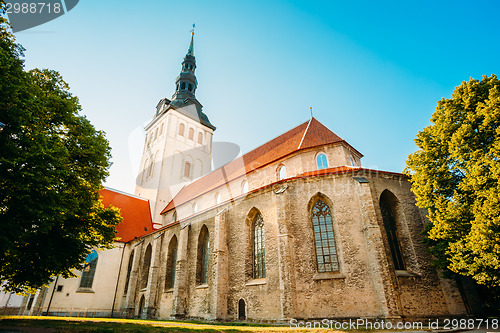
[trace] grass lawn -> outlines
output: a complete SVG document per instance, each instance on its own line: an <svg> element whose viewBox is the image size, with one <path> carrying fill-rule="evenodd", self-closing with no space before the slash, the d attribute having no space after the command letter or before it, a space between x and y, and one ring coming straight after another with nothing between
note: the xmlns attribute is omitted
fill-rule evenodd
<svg viewBox="0 0 500 333"><path fill-rule="evenodd" d="M136 332L140 333L145 332L209 332L291 332L306 332L311 330L292 329L286 326L255 325L238 323L207 323L176 321L142 320L132 319L94 318L70 317L54 317L0 316L0 333L19 333L23 332L42 333L61 332L65 333L74 332ZM337 331L319 329L315 329L314 332L339 332Z"/></svg>

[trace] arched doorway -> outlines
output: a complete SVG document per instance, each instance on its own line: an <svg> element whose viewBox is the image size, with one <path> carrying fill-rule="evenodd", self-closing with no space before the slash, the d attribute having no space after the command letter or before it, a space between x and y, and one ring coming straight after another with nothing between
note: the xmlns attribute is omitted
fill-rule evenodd
<svg viewBox="0 0 500 333"><path fill-rule="evenodd" d="M142 318L142 316L144 305L145 299L144 295L143 295L140 300L139 305L139 307L138 318Z"/></svg>
<svg viewBox="0 0 500 333"><path fill-rule="evenodd" d="M238 305L238 319L241 320L246 320L246 308L245 301L242 299L240 299Z"/></svg>

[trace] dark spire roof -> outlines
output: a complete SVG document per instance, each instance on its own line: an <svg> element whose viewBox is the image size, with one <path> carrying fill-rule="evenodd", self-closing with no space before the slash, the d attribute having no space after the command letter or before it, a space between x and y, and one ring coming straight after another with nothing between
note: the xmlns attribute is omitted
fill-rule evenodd
<svg viewBox="0 0 500 333"><path fill-rule="evenodd" d="M190 44L186 55L183 60L181 71L176 80L176 90L172 97L172 101L165 99L159 102L165 101L162 105L160 109L157 109L157 115L163 111L164 104L166 103L166 108L173 107L178 111L208 127L215 130L215 126L211 124L206 114L203 113L202 108L202 104L196 99L195 92L197 88L197 80L195 75L196 63L194 52L194 30L192 33Z"/></svg>
<svg viewBox="0 0 500 333"><path fill-rule="evenodd" d="M194 32L192 32L192 35L190 45L188 50L187 55L190 55L194 57Z"/></svg>

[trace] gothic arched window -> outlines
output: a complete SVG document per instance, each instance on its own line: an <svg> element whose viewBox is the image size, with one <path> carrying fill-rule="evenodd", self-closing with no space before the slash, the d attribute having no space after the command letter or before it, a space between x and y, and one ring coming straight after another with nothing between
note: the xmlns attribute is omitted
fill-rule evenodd
<svg viewBox="0 0 500 333"><path fill-rule="evenodd" d="M182 122L179 126L179 135L184 136L185 126Z"/></svg>
<svg viewBox="0 0 500 333"><path fill-rule="evenodd" d="M165 285L166 289L169 289L174 288L175 280L176 269L177 257L178 246L177 237L174 235L171 240L168 247L167 268Z"/></svg>
<svg viewBox="0 0 500 333"><path fill-rule="evenodd" d="M209 233L207 227L203 226L200 233L198 240L198 249L197 254L198 252L197 265L197 284L206 284L208 281L209 256Z"/></svg>
<svg viewBox="0 0 500 333"><path fill-rule="evenodd" d="M95 272L97 264L98 258L97 252L94 250L89 254L87 255L84 270L83 268L80 284L80 288L92 288Z"/></svg>
<svg viewBox="0 0 500 333"><path fill-rule="evenodd" d="M187 83L183 82L181 84L181 90L185 90L186 88L186 84Z"/></svg>
<svg viewBox="0 0 500 333"><path fill-rule="evenodd" d="M324 201L318 200L314 205L312 209L312 218L315 242L318 273L339 271L339 265L337 255L333 225L332 217L329 208Z"/></svg>
<svg viewBox="0 0 500 333"><path fill-rule="evenodd" d="M264 226L264 222L261 214L259 212L255 217L253 221L253 277L255 279L266 278L265 255L265 243Z"/></svg>
<svg viewBox="0 0 500 333"><path fill-rule="evenodd" d="M323 169L328 168L328 164L326 155L322 153L321 153L316 156L317 167L319 169Z"/></svg>
<svg viewBox="0 0 500 333"><path fill-rule="evenodd" d="M200 131L200 133L198 133L198 144L202 144L203 142L203 135Z"/></svg>
<svg viewBox="0 0 500 333"><path fill-rule="evenodd" d="M379 203L382 215L384 226L386 233L391 255L394 265L394 270L405 270L405 265L398 237L396 219L397 213L396 209L397 203L397 199L390 191L386 190L382 194L380 198L380 203Z"/></svg>
<svg viewBox="0 0 500 333"><path fill-rule="evenodd" d="M132 270L134 254L134 250L132 250L131 254L130 254L127 271L126 279L125 281L124 294L126 294L128 290L128 286L130 278L131 270Z"/></svg>
<svg viewBox="0 0 500 333"><path fill-rule="evenodd" d="M141 279L140 288L143 289L147 287L149 276L149 272L151 260L152 252L152 247L150 243L147 247L145 252L143 264L141 272Z"/></svg>
<svg viewBox="0 0 500 333"><path fill-rule="evenodd" d="M194 130L193 128L189 128L189 134L188 138L191 140L193 140L194 136Z"/></svg>

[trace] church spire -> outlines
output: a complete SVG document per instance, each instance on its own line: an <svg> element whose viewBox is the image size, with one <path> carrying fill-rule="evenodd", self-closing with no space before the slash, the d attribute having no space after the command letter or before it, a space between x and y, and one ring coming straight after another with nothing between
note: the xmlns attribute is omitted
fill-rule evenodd
<svg viewBox="0 0 500 333"><path fill-rule="evenodd" d="M196 63L194 53L194 29L190 32L192 32L190 45L182 63L181 73L179 75L176 80L176 91L171 99L175 100L183 100L189 99L196 103L200 103L196 101L195 93L197 86L197 80L195 75Z"/></svg>
<svg viewBox="0 0 500 333"><path fill-rule="evenodd" d="M197 80L195 75L196 63L194 52L194 28L191 32L191 41L187 52L183 60L181 71L176 80L176 90L172 97L172 101L168 101L170 105L175 106L178 111L197 121L215 131L215 127L211 124L206 114L202 110L202 105L196 98L195 94L197 87Z"/></svg>
<svg viewBox="0 0 500 333"><path fill-rule="evenodd" d="M188 50L187 55L190 55L194 57L194 30L192 30L192 35L190 45Z"/></svg>

